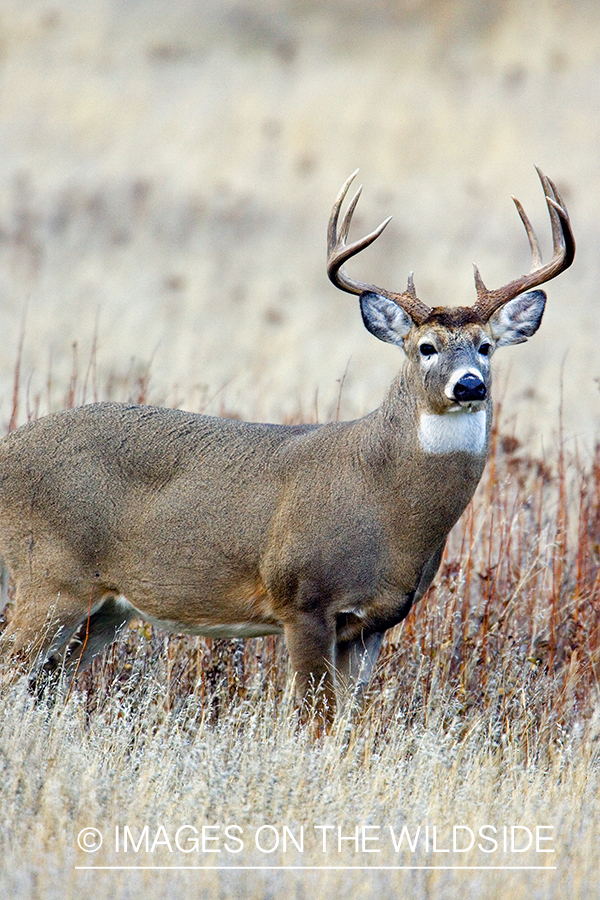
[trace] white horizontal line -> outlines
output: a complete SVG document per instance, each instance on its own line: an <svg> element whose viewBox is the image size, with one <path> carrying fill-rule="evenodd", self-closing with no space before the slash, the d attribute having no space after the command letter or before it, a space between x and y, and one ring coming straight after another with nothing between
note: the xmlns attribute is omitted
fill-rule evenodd
<svg viewBox="0 0 600 900"><path fill-rule="evenodd" d="M481 866L379 866L372 865L368 866L242 866L238 865L226 866L135 866L137 865L124 866L75 866L75 870L213 870L232 872L236 871L259 870L293 871L340 870L382 871L386 870L464 870L468 871L505 870L531 871L536 870L556 870L558 866L512 866L508 865L502 866L485 865Z"/></svg>

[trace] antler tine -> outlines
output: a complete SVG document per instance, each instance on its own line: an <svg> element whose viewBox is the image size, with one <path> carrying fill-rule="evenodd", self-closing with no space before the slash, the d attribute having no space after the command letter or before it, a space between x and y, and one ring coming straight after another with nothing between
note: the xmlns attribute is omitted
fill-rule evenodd
<svg viewBox="0 0 600 900"><path fill-rule="evenodd" d="M360 185L350 203L343 219L341 228L339 233L339 237L342 242L345 243L348 236L351 221L356 207L362 193L363 187L364 186ZM391 216L387 218L386 223L390 221Z"/></svg>
<svg viewBox="0 0 600 900"><path fill-rule="evenodd" d="M564 245L563 230L560 223L561 215L568 217L565 204L555 184L550 178L546 176L546 180L551 190L551 194L546 190L546 199L553 224L556 223L556 227L553 227L553 239L554 253Z"/></svg>
<svg viewBox="0 0 600 900"><path fill-rule="evenodd" d="M513 201L525 228L529 241L531 252L531 272L542 265L542 257L539 242L529 219L521 203L516 197L512 196Z"/></svg>
<svg viewBox="0 0 600 900"><path fill-rule="evenodd" d="M554 184L540 169L536 167L544 192L552 227L553 257L549 263L543 265L538 241L533 228L520 202L513 197L514 201L527 234L531 250L532 264L529 274L517 279L498 289L488 291L475 265L475 279L477 294L474 309L485 322L502 306L520 294L550 280L572 264L575 253L575 242L567 210L558 190Z"/></svg>
<svg viewBox="0 0 600 900"><path fill-rule="evenodd" d="M372 232L365 237L347 245L346 242L353 214L362 192L362 186L358 189L351 202L342 221L341 227L338 232L338 223L340 210L352 182L358 173L358 168L345 182L333 206L328 228L328 251L327 270L329 278L337 287L350 293L359 294L366 290L373 290L381 293L385 293L375 286L351 279L342 268L343 264L350 258L371 244L380 235L391 219L391 215Z"/></svg>
<svg viewBox="0 0 600 900"><path fill-rule="evenodd" d="M545 192L546 201L552 225L553 250L553 254L562 251L564 245L564 241L558 209L564 210L563 202L558 200L557 193L557 189L552 181L537 167L535 167Z"/></svg>
<svg viewBox="0 0 600 900"><path fill-rule="evenodd" d="M337 232L338 219L342 204L348 191L350 185L358 173L359 169L356 169L344 183L333 205L328 225L328 264L329 258L334 251L339 240Z"/></svg>
<svg viewBox="0 0 600 900"><path fill-rule="evenodd" d="M375 285L351 279L343 268L344 263L374 242L388 225L392 217L386 219L368 235L349 244L346 243L353 215L362 192L362 185L357 191L351 201L338 229L339 215L350 186L357 174L357 169L344 183L334 203L328 226L328 246L327 269L328 276L335 286L347 292L358 295L370 290L394 301L408 313L417 324L421 324L432 311L416 297L411 273L408 291L401 293L390 292Z"/></svg>

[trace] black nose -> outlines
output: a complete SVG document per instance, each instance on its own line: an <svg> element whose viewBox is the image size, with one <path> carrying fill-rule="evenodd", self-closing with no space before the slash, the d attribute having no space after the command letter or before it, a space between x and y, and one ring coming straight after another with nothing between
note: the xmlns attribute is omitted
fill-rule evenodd
<svg viewBox="0 0 600 900"><path fill-rule="evenodd" d="M484 382L476 375L471 373L467 373L460 378L456 383L454 387L454 396L457 401L461 402L476 401L483 400L486 396L486 388Z"/></svg>

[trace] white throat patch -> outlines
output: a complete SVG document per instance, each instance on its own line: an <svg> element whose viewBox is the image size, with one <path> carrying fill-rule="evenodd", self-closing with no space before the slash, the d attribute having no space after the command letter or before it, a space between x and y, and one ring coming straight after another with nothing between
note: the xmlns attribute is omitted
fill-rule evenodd
<svg viewBox="0 0 600 900"><path fill-rule="evenodd" d="M418 435L421 447L425 454L443 454L461 451L473 454L479 454L484 450L486 439L486 410L482 409L474 413L466 411L461 411L439 415L421 413Z"/></svg>

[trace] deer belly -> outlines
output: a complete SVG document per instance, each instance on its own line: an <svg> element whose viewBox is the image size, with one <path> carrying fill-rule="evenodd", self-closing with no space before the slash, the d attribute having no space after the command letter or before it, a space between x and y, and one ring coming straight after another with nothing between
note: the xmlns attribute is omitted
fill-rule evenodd
<svg viewBox="0 0 600 900"><path fill-rule="evenodd" d="M178 598L161 596L160 590L153 597L145 590L140 592L142 596L131 594L132 600L122 594L116 601L132 615L139 617L158 627L174 633L183 633L214 638L248 638L283 633L282 623L270 612L267 595L260 584L253 583L240 584L226 592L211 595L208 589L204 596L198 596L195 591L191 596Z"/></svg>

